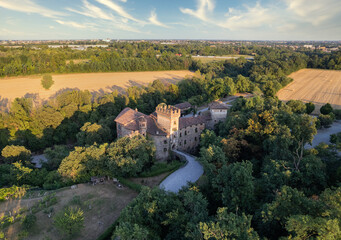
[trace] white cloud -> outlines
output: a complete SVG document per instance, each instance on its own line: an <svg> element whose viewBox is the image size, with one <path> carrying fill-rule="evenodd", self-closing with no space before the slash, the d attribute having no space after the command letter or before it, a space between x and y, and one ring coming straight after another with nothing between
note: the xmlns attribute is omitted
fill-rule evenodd
<svg viewBox="0 0 341 240"><path fill-rule="evenodd" d="M75 10L71 8L65 8L69 11L73 12L86 16L94 18L98 18L108 20L114 20L114 16L106 13L100 8L94 5L90 4L87 0L83 0L83 3L84 7L82 7L82 11Z"/></svg>
<svg viewBox="0 0 341 240"><path fill-rule="evenodd" d="M157 15L154 9L153 11L152 9L151 14L148 20L151 21L149 22L155 25L167 28L168 28L170 27L162 23L157 19Z"/></svg>
<svg viewBox="0 0 341 240"><path fill-rule="evenodd" d="M322 0L324 1L318 0L285 0L288 6L287 10L297 15L302 21L309 22L314 25L319 25L329 19L341 14L341 0Z"/></svg>
<svg viewBox="0 0 341 240"><path fill-rule="evenodd" d="M254 7L245 6L246 10L247 11L240 11L233 8L230 8L227 14L224 15L228 18L226 20L220 23L218 23L219 26L232 30L242 29L249 28L253 28L262 27L260 26L271 24L275 17L271 14L269 9L267 8L262 7L258 2Z"/></svg>
<svg viewBox="0 0 341 240"><path fill-rule="evenodd" d="M185 14L188 14L199 19L203 21L208 22L209 20L207 16L207 13L213 11L215 7L214 1L212 0L197 0L197 8L196 10L185 8L180 8L180 11Z"/></svg>
<svg viewBox="0 0 341 240"><path fill-rule="evenodd" d="M85 24L81 24L71 21L66 21L58 20L54 20L58 23L62 25L70 26L76 28L82 29L89 28L89 25Z"/></svg>
<svg viewBox="0 0 341 240"><path fill-rule="evenodd" d="M124 10L121 6L115 3L110 0L95 0L98 2L106 6L114 11L119 15L124 18L131 20L135 22L142 23L146 23L143 21L139 20L135 18Z"/></svg>
<svg viewBox="0 0 341 240"><path fill-rule="evenodd" d="M65 14L60 12L54 11L44 7L40 6L34 2L30 0L0 0L0 7L1 7L15 11L23 12L28 13L34 13L39 14L46 17L55 18L59 16L64 16Z"/></svg>

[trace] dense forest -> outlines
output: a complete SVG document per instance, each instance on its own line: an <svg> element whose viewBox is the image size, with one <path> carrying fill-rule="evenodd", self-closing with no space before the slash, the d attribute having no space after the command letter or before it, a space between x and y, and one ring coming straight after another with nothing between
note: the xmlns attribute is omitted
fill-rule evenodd
<svg viewBox="0 0 341 240"><path fill-rule="evenodd" d="M114 43L107 49L94 48L83 51L77 51L66 48L58 49L24 47L18 49L0 48L0 65L1 76L56 72L138 71L143 70L188 69L196 71L195 76L173 84L165 84L158 80L145 87L130 86L124 93L115 92L95 97L88 91L65 91L40 106L29 98L17 98L10 105L9 109L0 113L0 202L9 196L15 197L19 190L31 187L50 190L88 181L93 176L128 177L137 176L151 169L155 164L153 143L148 139L141 137L116 139L116 128L114 119L127 106L147 114L151 114L159 103L175 104L188 101L196 107L223 97L245 92L254 93L254 98L238 98L229 111L227 120L217 125L214 131L206 131L202 134L197 155L205 170L205 175L195 184L177 194L168 193L158 189L143 188L137 197L124 209L108 238L117 239L319 239L341 239L341 161L335 150L335 145L321 145L309 150L304 149L305 145L311 143L317 128L330 125L335 118L341 119L341 113L327 105L321 109L321 114L317 119L309 115L314 109L313 104L305 104L299 101L280 102L275 96L276 92L290 82L289 74L305 67L341 69L341 53L324 54L313 52L295 51L285 48L217 46L211 47L202 44L184 45L165 45L145 43L134 44ZM189 54L217 55L256 53L253 62L242 58L208 63L192 60ZM39 169L34 168L30 161L32 152L45 154L49 161ZM83 59L87 60L76 64L67 60ZM338 137L334 136L334 143L339 144Z"/></svg>
<svg viewBox="0 0 341 240"><path fill-rule="evenodd" d="M248 55L252 54L258 56L258 61L264 61L264 55L270 55L269 58L284 63L288 60L285 53L289 53L293 54L294 51L287 47L275 47L271 48L260 46L251 45L245 46L237 46L220 44L212 45L201 43L183 44L167 45L145 42L137 43L115 42L106 47L90 47L83 51L72 49L66 46L62 48L50 48L46 45L25 45L20 48L7 48L3 46L0 47L0 77L48 73L102 72L133 71L148 71L189 69L194 70L198 67L191 58L191 56L201 55L202 56L218 56L236 54ZM320 51L310 51L300 48L295 58L289 60L298 61L297 66L303 61L308 62L306 67L341 70L341 56L340 51L331 53L324 53ZM279 60L277 54L283 54ZM275 68L271 71L276 71L279 69ZM281 69L287 69L285 65ZM273 66L267 65L268 69Z"/></svg>

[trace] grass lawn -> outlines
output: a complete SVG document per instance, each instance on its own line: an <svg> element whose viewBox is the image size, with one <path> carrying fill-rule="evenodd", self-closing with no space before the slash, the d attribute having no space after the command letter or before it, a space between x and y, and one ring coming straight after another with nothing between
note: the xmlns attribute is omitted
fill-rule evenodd
<svg viewBox="0 0 341 240"><path fill-rule="evenodd" d="M122 209L132 201L138 194L138 192L142 185L153 188L159 185L161 181L171 173L181 167L184 163L176 161L168 164L164 163L157 163L151 170L142 175L143 177L124 179L120 179L123 186L122 190L118 188L110 181L106 181L103 185L99 184L94 186L90 184L78 184L76 189L72 189L68 187L53 191L29 191L24 197L16 199L11 199L4 202L0 202L0 236L2 231L7 239L33 239L31 240L49 239L53 240L58 239L63 239L63 237L53 225L53 217L64 208L68 206L73 206L80 207L84 213L84 223L85 227L80 235L71 239L80 239L85 240L96 239L112 225L119 216ZM36 224L28 233L25 238L19 236L23 236L24 232L21 227L21 223L22 217L31 212L37 217ZM5 224L1 224L1 217L7 218L9 222ZM12 217L14 221L10 224Z"/></svg>
<svg viewBox="0 0 341 240"><path fill-rule="evenodd" d="M71 206L78 206L84 211L84 223L85 227L82 234L72 239L95 239L111 225L119 216L122 209L133 199L137 196L136 192L126 187L118 189L111 181L101 185L78 184L77 189L66 188L55 191L46 192L45 198L48 194L55 193L56 202L51 205L39 202L44 198L44 193L39 193L40 196L31 195L30 198L15 199L0 203L0 217L5 215L14 214L15 212L24 211L23 215L27 214L35 206L40 206L33 211L37 219L35 227L30 230L29 235L24 239L52 239L63 239L63 236L57 231L53 225L53 218L57 212L61 211L64 207ZM20 239L19 235L23 233L21 228L20 219L2 229L7 239ZM49 213L52 213L49 218Z"/></svg>

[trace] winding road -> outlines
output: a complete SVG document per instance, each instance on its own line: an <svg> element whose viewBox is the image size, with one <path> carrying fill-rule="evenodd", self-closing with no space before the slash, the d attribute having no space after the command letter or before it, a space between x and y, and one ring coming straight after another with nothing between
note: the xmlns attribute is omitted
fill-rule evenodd
<svg viewBox="0 0 341 240"><path fill-rule="evenodd" d="M314 137L313 142L312 140L312 145L306 144L305 148L308 149L314 148L315 147L322 142L327 144L331 144L330 141L330 135L335 134L339 132L341 132L341 121L339 120L337 121L336 121L328 128L324 128L317 130L317 134Z"/></svg>
<svg viewBox="0 0 341 240"><path fill-rule="evenodd" d="M160 188L165 190L166 191L177 193L182 187L187 186L188 186L188 182L196 182L204 172L202 165L192 156L186 153L174 150L173 152L180 156L184 157L186 159L187 163L185 166L179 169L170 175L163 181L161 182L160 187Z"/></svg>

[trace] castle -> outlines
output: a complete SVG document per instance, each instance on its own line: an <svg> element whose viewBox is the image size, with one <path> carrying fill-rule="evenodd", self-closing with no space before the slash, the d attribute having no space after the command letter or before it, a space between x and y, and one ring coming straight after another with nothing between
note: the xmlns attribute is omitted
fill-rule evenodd
<svg viewBox="0 0 341 240"><path fill-rule="evenodd" d="M121 111L115 120L117 127L117 134L118 138L127 136L132 137L140 134L144 136L147 136L154 141L156 149L156 159L163 161L169 159L171 150L177 150L191 153L195 151L199 144L200 135L205 128L212 129L215 124L226 119L228 106L220 102L214 102L209 105L206 115L199 111L199 115L190 116L192 115L182 116L190 107L189 103L184 103L173 106L162 103L157 106L156 111L149 115L144 114L128 107Z"/></svg>

